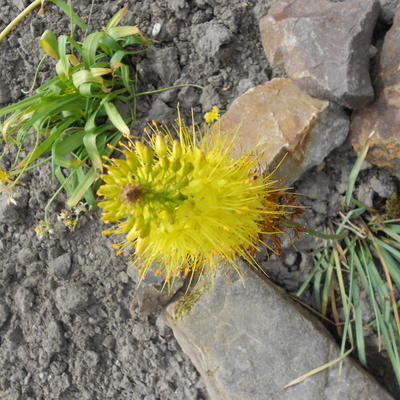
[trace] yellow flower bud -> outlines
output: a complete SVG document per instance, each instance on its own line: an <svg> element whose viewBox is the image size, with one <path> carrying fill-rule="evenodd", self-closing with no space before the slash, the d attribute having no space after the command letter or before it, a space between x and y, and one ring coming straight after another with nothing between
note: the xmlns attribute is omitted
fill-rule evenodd
<svg viewBox="0 0 400 400"><path fill-rule="evenodd" d="M168 147L166 143L164 138L160 135L156 135L155 142L155 148L157 155L161 158L165 157L166 156L168 151Z"/></svg>
<svg viewBox="0 0 400 400"><path fill-rule="evenodd" d="M180 143L176 140L173 141L172 152L172 156L174 159L178 159L181 158L182 154L182 148Z"/></svg>

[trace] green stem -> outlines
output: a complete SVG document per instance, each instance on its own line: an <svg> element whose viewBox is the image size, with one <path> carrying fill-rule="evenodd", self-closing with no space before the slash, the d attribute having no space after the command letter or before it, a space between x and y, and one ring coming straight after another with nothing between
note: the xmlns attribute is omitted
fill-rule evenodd
<svg viewBox="0 0 400 400"><path fill-rule="evenodd" d="M4 39L13 28L19 23L35 8L41 4L42 4L43 0L35 0L26 8L8 25L6 27L0 34L0 42Z"/></svg>
<svg viewBox="0 0 400 400"><path fill-rule="evenodd" d="M285 222L281 222L281 225L291 228L303 228L309 234L315 237L316 237L327 240L335 240L339 241L343 239L347 236L347 232L344 232L340 234L326 234L300 224L294 222L284 221Z"/></svg>

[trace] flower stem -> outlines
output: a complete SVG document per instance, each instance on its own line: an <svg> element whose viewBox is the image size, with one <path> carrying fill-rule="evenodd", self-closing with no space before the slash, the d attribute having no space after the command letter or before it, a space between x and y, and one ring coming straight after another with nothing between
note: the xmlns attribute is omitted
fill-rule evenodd
<svg viewBox="0 0 400 400"><path fill-rule="evenodd" d="M0 34L0 42L4 39L13 28L20 22L35 8L39 5L42 4L43 0L35 0L27 7L9 24L6 27Z"/></svg>

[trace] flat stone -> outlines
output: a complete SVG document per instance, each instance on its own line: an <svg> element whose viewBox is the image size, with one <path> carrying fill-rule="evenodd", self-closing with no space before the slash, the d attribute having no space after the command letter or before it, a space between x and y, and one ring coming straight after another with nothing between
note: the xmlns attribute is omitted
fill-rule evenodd
<svg viewBox="0 0 400 400"><path fill-rule="evenodd" d="M290 79L273 79L265 84L252 88L233 102L220 121L222 131L238 132L234 143L239 149L246 151L256 147L260 157L260 165L267 171L272 171L286 154L284 162L274 175L274 179L279 179L283 185L289 185L299 178L303 172L312 167L321 163L326 156L335 148L342 144L347 135L349 126L348 116L342 107L330 102L314 98L301 91Z"/></svg>
<svg viewBox="0 0 400 400"><path fill-rule="evenodd" d="M378 0L357 0L335 3L325 0L285 0L276 2L272 5L267 16L263 17L260 22L261 36L266 56L273 66L283 66L288 74L302 90L315 97L332 101L352 109L361 108L373 100L374 94L369 75L369 48L374 27L379 14L380 8Z"/></svg>
<svg viewBox="0 0 400 400"><path fill-rule="evenodd" d="M380 57L377 76L374 82L377 97L375 102L369 106L352 114L351 128L351 132L350 136L352 144L356 152L360 152L364 145L368 141L370 147L367 155L367 160L371 163L380 167L385 167L394 175L400 179L400 94L399 90L400 80L400 72L399 68L400 60L400 8L398 8L392 28L386 34Z"/></svg>
<svg viewBox="0 0 400 400"><path fill-rule="evenodd" d="M211 400L312 400L388 400L393 398L351 359L345 359L341 376L337 365L310 377L301 383L284 390L285 385L313 369L337 358L341 354L337 345L321 324L291 300L283 291L248 268L240 267L244 281L240 280L234 272L228 277L223 271L216 275L213 288L208 290L200 285L193 290L199 290L201 294L188 313L180 318L174 320L175 312L181 307L179 301L168 306L165 313L166 318L183 350L190 358L205 380Z"/></svg>

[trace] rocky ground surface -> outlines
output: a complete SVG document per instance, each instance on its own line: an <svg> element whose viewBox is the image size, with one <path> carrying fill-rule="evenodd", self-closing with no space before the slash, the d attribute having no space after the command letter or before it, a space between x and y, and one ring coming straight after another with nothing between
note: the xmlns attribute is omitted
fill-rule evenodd
<svg viewBox="0 0 400 400"><path fill-rule="evenodd" d="M126 259L115 257L110 240L100 235L103 228L96 213L87 213L81 216L77 229L73 233L54 218L53 234L39 239L33 229L43 217L44 207L57 186L49 180L50 168L44 167L26 175L15 196L16 205L0 202L0 398L9 400L58 399L197 399L208 399L204 382L178 344L160 314L156 312L144 317L137 312L136 287L126 272ZM192 83L203 85L204 89L185 88L139 99L138 108L141 126L150 119L162 120L174 119L177 101L186 114L192 106L199 117L215 104L224 110L235 98L254 86L285 75L280 67L270 67L264 54L258 24L274 1L270 0L225 1L209 0L180 1L145 0L128 2L129 11L124 23L138 25L148 36L157 40L156 44L140 62L137 68L140 89L149 90L179 83ZM68 20L51 4L47 4L44 18L31 14L0 46L0 103L5 104L22 98L31 85L36 66L41 57L37 42L44 29L52 29L57 33L68 32ZM296 190L305 194L310 207L305 214L305 222L321 229L327 217L336 215L355 156L350 144L346 143L331 154L326 161L308 172L296 185ZM304 236L293 249L287 242L282 260L270 260L267 268L271 277L291 293L300 285L311 265L309 252L319 244L312 238ZM359 199L369 204L375 204L394 192L398 183L388 172L366 164L356 193ZM76 12L89 22L90 29L98 30L126 1L81 0L73 2ZM392 21L395 2L381 0L384 10L380 16L374 42L378 49L384 33ZM0 0L0 30L30 2ZM54 66L47 64L38 79L46 79ZM50 212L55 216L63 207L62 196ZM385 382L395 394L396 388ZM377 374L383 375L382 369L377 368Z"/></svg>

